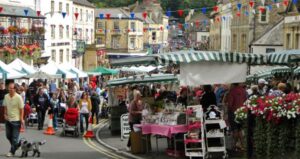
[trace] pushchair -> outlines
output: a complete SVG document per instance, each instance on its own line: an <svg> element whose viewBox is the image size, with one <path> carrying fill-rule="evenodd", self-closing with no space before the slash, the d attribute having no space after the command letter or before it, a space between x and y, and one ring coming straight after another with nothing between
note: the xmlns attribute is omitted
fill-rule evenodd
<svg viewBox="0 0 300 159"><path fill-rule="evenodd" d="M30 126L33 127L33 125L38 123L38 115L36 111L36 108L35 107L31 107L29 106L31 105L27 104L26 103L24 111L25 121L25 125L26 127Z"/></svg>
<svg viewBox="0 0 300 159"><path fill-rule="evenodd" d="M62 136L66 136L67 134L71 134L76 137L80 136L79 135L79 129L78 125L79 117L79 113L77 108L68 108L66 112L65 112L63 125Z"/></svg>

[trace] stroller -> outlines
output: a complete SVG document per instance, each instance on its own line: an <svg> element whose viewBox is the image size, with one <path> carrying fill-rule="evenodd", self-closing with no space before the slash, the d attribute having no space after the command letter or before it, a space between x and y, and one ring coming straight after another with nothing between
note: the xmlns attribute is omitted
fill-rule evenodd
<svg viewBox="0 0 300 159"><path fill-rule="evenodd" d="M26 127L30 126L33 127L33 125L38 123L38 115L36 111L36 108L34 107L30 107L29 103L28 102L25 106L24 110L25 124Z"/></svg>
<svg viewBox="0 0 300 159"><path fill-rule="evenodd" d="M78 109L76 108L68 108L66 112L65 112L63 125L62 136L66 136L67 134L71 134L76 137L80 136L79 135L79 129L78 125L79 117Z"/></svg>

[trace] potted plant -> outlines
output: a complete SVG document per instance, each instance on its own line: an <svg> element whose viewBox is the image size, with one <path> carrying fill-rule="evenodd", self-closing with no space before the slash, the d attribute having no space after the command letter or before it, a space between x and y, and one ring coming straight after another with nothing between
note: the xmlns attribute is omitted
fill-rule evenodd
<svg viewBox="0 0 300 159"><path fill-rule="evenodd" d="M18 32L18 28L15 26L9 26L8 28L8 32L11 33L15 34L16 33Z"/></svg>
<svg viewBox="0 0 300 159"><path fill-rule="evenodd" d="M27 29L23 27L24 28L20 28L19 31L20 34L25 34L29 31Z"/></svg>

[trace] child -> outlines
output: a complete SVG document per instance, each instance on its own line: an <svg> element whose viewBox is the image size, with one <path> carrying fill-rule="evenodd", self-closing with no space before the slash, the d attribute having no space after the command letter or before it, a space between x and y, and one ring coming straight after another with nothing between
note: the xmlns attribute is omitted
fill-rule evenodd
<svg viewBox="0 0 300 159"><path fill-rule="evenodd" d="M31 112L31 108L28 100L27 99L24 109L24 118L25 122L26 120L29 116Z"/></svg>

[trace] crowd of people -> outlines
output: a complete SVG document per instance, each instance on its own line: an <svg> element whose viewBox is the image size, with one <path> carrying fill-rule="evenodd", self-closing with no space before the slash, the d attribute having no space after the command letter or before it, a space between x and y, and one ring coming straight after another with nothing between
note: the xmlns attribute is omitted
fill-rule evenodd
<svg viewBox="0 0 300 159"><path fill-rule="evenodd" d="M18 137L21 126L26 126L29 115L33 112L37 112L37 129L43 131L45 119L47 113L53 115L53 127L57 132L59 123L59 119L63 119L64 115L68 108L77 108L80 118L79 117L80 127L80 132L83 134L88 127L89 118L96 119L94 124L98 124L100 115L101 106L108 98L107 89L103 89L96 85L85 81L81 84L73 80L57 82L53 81L33 80L28 86L25 82L20 84L11 82L6 85L2 80L0 83L0 107L4 107L4 118L6 126L7 138L11 144L11 150L7 155L8 157L13 156L17 148Z"/></svg>
<svg viewBox="0 0 300 159"><path fill-rule="evenodd" d="M141 118L143 107L142 100L141 96L147 92L151 92L145 95L150 96L157 100L167 99L177 104L185 106L198 104L202 105L204 111L207 111L207 108L211 105L215 105L223 112L225 121L226 121L229 128L227 132L232 135L233 139L232 149L236 151L243 151L245 148L242 129L241 125L235 121L235 111L242 106L247 99L253 95L264 96L264 95L279 96L283 94L287 94L291 92L297 92L297 89L293 89L291 85L285 80L272 79L269 83L264 79L260 79L254 83L257 84L250 84L238 83L227 85L205 85L198 87L190 88L192 87L180 87L179 92L168 90L163 86L158 86L149 91L142 87L134 87L130 88L127 99L129 104L129 119L131 130L133 125L141 122ZM128 143L128 147L130 147L130 140Z"/></svg>

